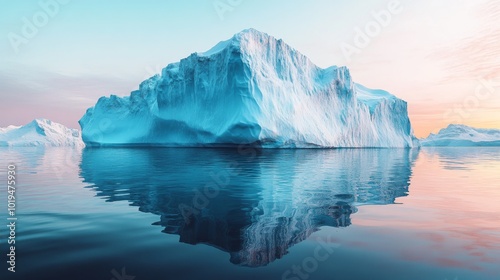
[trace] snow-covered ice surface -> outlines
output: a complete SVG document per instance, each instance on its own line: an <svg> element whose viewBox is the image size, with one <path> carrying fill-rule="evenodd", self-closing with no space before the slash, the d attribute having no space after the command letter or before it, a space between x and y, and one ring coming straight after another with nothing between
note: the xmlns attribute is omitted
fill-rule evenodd
<svg viewBox="0 0 500 280"><path fill-rule="evenodd" d="M8 127L2 128L0 126L0 133L5 133L12 130L20 128L20 126L9 125Z"/></svg>
<svg viewBox="0 0 500 280"><path fill-rule="evenodd" d="M431 134L426 138L421 140L421 145L424 146L500 146L500 129L487 129L475 128L463 125L455 124L451 124L447 127L442 129L436 134Z"/></svg>
<svg viewBox="0 0 500 280"><path fill-rule="evenodd" d="M80 121L83 139L87 145L155 145L178 146L230 146L240 144L253 144L265 147L411 147L418 146L418 140L414 137L407 111L407 103L385 91L369 89L353 82L348 69L344 67L319 68L306 57L280 40L252 28L237 34L204 53L194 53L178 62L168 65L161 73L141 83L139 89L132 92L130 96L120 98L114 95L100 98L95 106L89 109Z"/></svg>
<svg viewBox="0 0 500 280"><path fill-rule="evenodd" d="M80 131L76 129L70 129L61 124L45 119L36 119L31 122L22 126L10 126L6 128L0 128L0 146L59 146L80 147L84 147L84 144L81 138Z"/></svg>

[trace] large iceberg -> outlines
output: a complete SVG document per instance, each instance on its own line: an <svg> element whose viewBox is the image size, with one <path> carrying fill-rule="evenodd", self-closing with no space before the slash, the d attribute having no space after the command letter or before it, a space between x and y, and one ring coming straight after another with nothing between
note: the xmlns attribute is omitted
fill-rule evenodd
<svg viewBox="0 0 500 280"><path fill-rule="evenodd" d="M0 146L58 146L83 147L84 144L81 138L80 131L76 129L70 129L61 124L45 119L36 119L31 122L22 126L9 126L5 128L0 128Z"/></svg>
<svg viewBox="0 0 500 280"><path fill-rule="evenodd" d="M177 146L231 146L239 144L252 144L264 147L410 147L418 145L418 140L414 137L407 111L407 103L383 90L373 90L354 83L347 68L334 66L324 69L315 65L306 57L280 40L252 28L234 35L231 39L221 42L207 52L194 53L178 62L170 64L162 70L161 75L156 75L141 83L139 89L132 92L130 96L120 98L114 95L100 98L95 106L89 109L80 121L83 140L88 145L154 145Z"/></svg>
<svg viewBox="0 0 500 280"><path fill-rule="evenodd" d="M500 146L500 129L489 129L475 128L464 125L456 124L451 124L447 127L442 129L436 134L431 134L426 138L421 140L421 145L424 146Z"/></svg>

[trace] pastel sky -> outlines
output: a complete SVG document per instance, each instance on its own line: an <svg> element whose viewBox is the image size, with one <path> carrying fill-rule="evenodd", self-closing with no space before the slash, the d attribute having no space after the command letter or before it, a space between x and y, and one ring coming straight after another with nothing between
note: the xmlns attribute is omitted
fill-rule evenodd
<svg viewBox="0 0 500 280"><path fill-rule="evenodd" d="M410 117L417 136L424 137L452 122L487 128L500 128L500 6L496 0L443 0L439 1L383 0L350 1L332 0L299 1L287 0L246 0L126 1L68 0L12 1L0 0L0 126L25 124L35 118L47 118L74 128L79 127L77 122L87 108L93 106L99 97L113 93L121 96L128 95L144 79L160 72L163 67L195 52L206 51L218 42L227 39L241 30L252 27L281 39L308 57L319 66L344 65L348 66L355 81L368 87L385 89L408 102ZM360 40L359 30L366 34L368 28L369 37ZM375 23L377 17L382 18L381 23Z"/></svg>

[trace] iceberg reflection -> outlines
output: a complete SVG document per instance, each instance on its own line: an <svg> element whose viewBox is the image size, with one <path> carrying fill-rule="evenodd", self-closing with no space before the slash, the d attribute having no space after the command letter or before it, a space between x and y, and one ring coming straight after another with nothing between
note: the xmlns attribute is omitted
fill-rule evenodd
<svg viewBox="0 0 500 280"><path fill-rule="evenodd" d="M391 204L399 197L407 195L416 150L403 149L277 150L195 149L144 148L93 148L83 150L80 175L96 191L97 195L109 201L130 201L132 206L138 206L140 211L160 215L160 220L154 224L164 227L163 232L180 235L180 242L192 244L204 243L228 252L232 263L252 267L265 265L285 255L290 247L302 241L322 226L345 227L351 224L351 215L357 211L357 206L365 204Z"/></svg>

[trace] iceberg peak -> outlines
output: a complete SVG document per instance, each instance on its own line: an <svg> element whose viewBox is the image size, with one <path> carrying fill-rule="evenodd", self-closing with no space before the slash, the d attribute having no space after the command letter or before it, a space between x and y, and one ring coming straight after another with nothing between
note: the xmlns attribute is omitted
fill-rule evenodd
<svg viewBox="0 0 500 280"><path fill-rule="evenodd" d="M299 59L303 60L312 65L312 62L305 56L287 44L281 39L277 39L270 35L252 28L249 28L237 33L229 39L220 42L207 51L194 53L198 56L203 57L208 57L216 55L228 50L239 52L248 58L255 59L263 58L261 57L267 53L272 53L279 51L289 55L297 57Z"/></svg>
<svg viewBox="0 0 500 280"><path fill-rule="evenodd" d="M0 128L0 146L60 146L83 147L84 145L81 139L80 130L68 128L61 124L53 122L47 119L40 118L34 120L27 124L22 126L10 126L6 128Z"/></svg>

